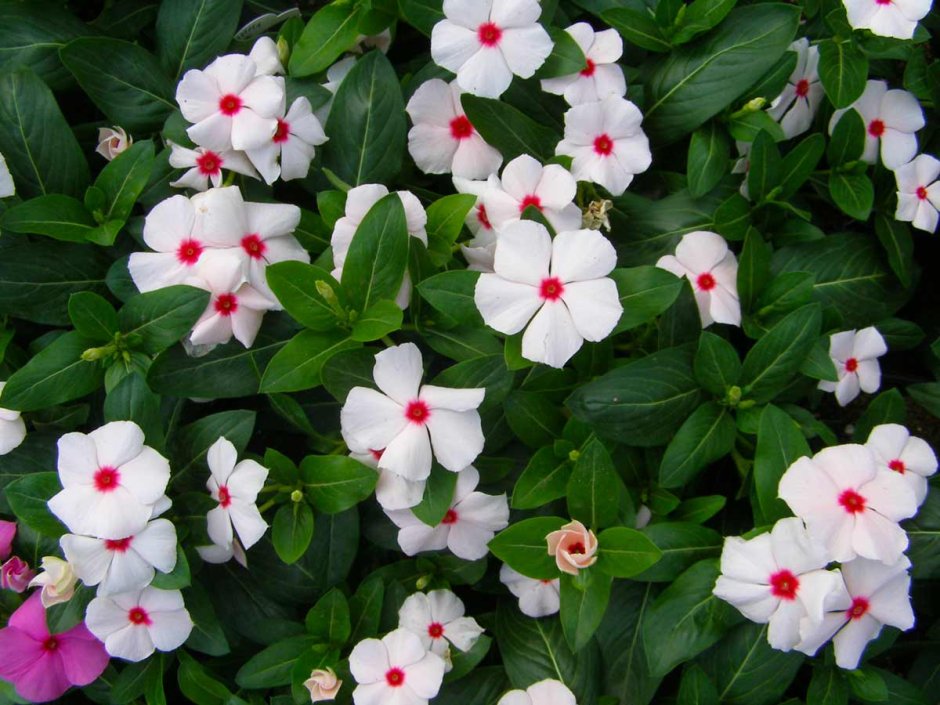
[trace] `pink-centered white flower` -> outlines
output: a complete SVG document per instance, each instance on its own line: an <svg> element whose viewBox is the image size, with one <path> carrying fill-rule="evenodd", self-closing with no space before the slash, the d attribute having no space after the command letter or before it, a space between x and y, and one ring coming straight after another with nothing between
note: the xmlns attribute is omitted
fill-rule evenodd
<svg viewBox="0 0 940 705"><path fill-rule="evenodd" d="M341 411L341 428L343 437L352 452L359 453L382 450L378 463L379 469L388 469L409 480L424 480L431 474L432 456L447 470L458 472L472 463L483 449L484 440L478 408L483 401L485 392L484 388L455 389L421 384L423 365L421 353L413 343L408 343L386 349L376 354L373 378L380 391L358 386L351 390Z"/></svg>
<svg viewBox="0 0 940 705"><path fill-rule="evenodd" d="M550 533L546 536L547 550L548 554L554 557L559 570L568 574L575 576L582 570L590 567L596 563L597 559L598 540L593 531L589 529L580 521L573 520L559 529Z"/></svg>
<svg viewBox="0 0 940 705"><path fill-rule="evenodd" d="M680 277L686 277L691 284L704 329L715 322L738 326L741 324L741 311L737 288L737 278L738 264L725 239L716 233L707 231L695 231L684 235L676 248L675 255L665 255L657 261L656 266Z"/></svg>
<svg viewBox="0 0 940 705"><path fill-rule="evenodd" d="M255 63L257 75L281 75L285 73L281 60L280 53L278 49L277 44L271 37L263 36L257 39L249 52L248 57Z"/></svg>
<svg viewBox="0 0 940 705"><path fill-rule="evenodd" d="M849 23L854 29L867 29L876 35L905 40L913 38L918 22L930 12L933 0L842 0L846 10Z"/></svg>
<svg viewBox="0 0 940 705"><path fill-rule="evenodd" d="M41 587L41 602L46 609L56 604L67 602L73 597L77 580L73 567L70 563L55 556L46 556L41 559L41 572L30 581L29 587Z"/></svg>
<svg viewBox="0 0 940 705"><path fill-rule="evenodd" d="M410 480L386 468L379 468L378 464L383 454L383 450L371 450L366 453L350 453L350 457L376 470L379 475L375 491L376 499L382 508L386 510L406 509L420 504L424 495L427 480Z"/></svg>
<svg viewBox="0 0 940 705"><path fill-rule="evenodd" d="M837 665L845 669L857 669L866 645L878 636L885 625L906 631L913 627L915 620L910 601L910 561L902 555L895 563L889 565L860 558L843 564L841 570L845 588L828 608L821 621L803 620L800 629L801 640L794 648L812 657L829 639L833 640Z"/></svg>
<svg viewBox="0 0 940 705"><path fill-rule="evenodd" d="M353 694L354 705L425 705L438 694L445 671L445 664L441 657L427 650L418 636L405 629L396 629L380 639L365 639L354 647L349 657L350 671L357 684Z"/></svg>
<svg viewBox="0 0 940 705"><path fill-rule="evenodd" d="M865 145L861 159L872 164L876 163L880 147L881 161L887 169L894 169L911 161L917 152L917 140L915 133L924 127L925 121L922 109L913 93L899 89L889 90L886 82L881 80L869 80L862 94L850 107L834 111L829 124L829 133L832 134L837 124L846 112L853 109L859 113L865 125Z"/></svg>
<svg viewBox="0 0 940 705"><path fill-rule="evenodd" d="M607 276L616 266L616 252L608 240L595 230L578 230L559 233L553 241L544 225L530 221L519 221L508 226L500 232L495 249L494 272L481 274L475 288L474 300L486 324L501 333L512 335L524 330L521 352L526 359L561 369L582 346L584 341L598 342L611 334L623 311L615 282Z"/></svg>
<svg viewBox="0 0 940 705"><path fill-rule="evenodd" d="M779 495L796 515L804 520L811 537L826 547L834 560L844 562L859 556L889 564L895 563L908 545L908 536L898 523L913 516L917 510L917 499L911 486L899 473L880 470L874 454L869 448L854 443L824 449L811 458L803 457L794 462L783 475L779 484Z"/></svg>
<svg viewBox="0 0 940 705"><path fill-rule="evenodd" d="M489 219L483 196L489 185L489 181L476 181L454 177L453 182L458 193L471 194L477 196L477 201L466 217L465 223L474 236L471 240L461 246L461 250L468 263L468 269L472 271L492 272L496 241L496 231Z"/></svg>
<svg viewBox="0 0 940 705"><path fill-rule="evenodd" d="M895 218L900 221L911 222L914 227L929 232L935 232L940 218L940 178L940 160L931 155L921 154L912 161L895 169L898 203Z"/></svg>
<svg viewBox="0 0 940 705"><path fill-rule="evenodd" d="M573 202L577 191L577 184L571 173L558 164L544 166L530 155L520 155L506 165L500 178L494 174L490 176L482 197L488 219L497 233L510 224L520 221L525 210L531 206L537 209L557 232L580 229L582 218L580 208Z"/></svg>
<svg viewBox="0 0 940 705"><path fill-rule="evenodd" d="M78 578L87 586L98 586L99 596L144 589L153 581L156 569L166 574L173 570L177 561L177 535L174 525L166 519L158 519L148 523L142 531L134 535L118 539L103 539L67 534L60 538L60 546Z"/></svg>
<svg viewBox="0 0 940 705"><path fill-rule="evenodd" d="M446 18L434 25L431 37L431 56L435 63L456 74L459 85L466 91L479 96L497 99L510 85L514 74L528 79L538 70L552 52L553 43L547 32L538 22L542 9L538 0L444 0L443 11Z"/></svg>
<svg viewBox="0 0 940 705"><path fill-rule="evenodd" d="M475 491L479 481L479 472L471 466L459 472L452 502L438 526L429 526L415 516L411 510L385 512L390 520L399 527L398 542L403 552L410 557L424 551L449 549L455 556L464 560L479 560L487 555L489 541L500 531L508 526L509 508L505 494L494 496Z"/></svg>
<svg viewBox="0 0 940 705"><path fill-rule="evenodd" d="M620 34L613 29L596 32L587 22L579 22L564 30L571 36L581 49L585 56L585 66L577 73L555 78L543 79L540 84L543 90L550 93L563 96L570 105L577 105L599 101L612 95L622 97L626 94L626 83L622 69L616 62L621 58L623 51L623 43Z"/></svg>
<svg viewBox="0 0 940 705"><path fill-rule="evenodd" d="M451 173L455 176L470 179L483 179L497 171L503 160L500 152L485 142L465 114L460 101L461 90L456 80L448 84L440 79L432 79L422 84L415 92L405 108L414 124L408 134L408 149L417 166L426 174L440 174Z"/></svg>
<svg viewBox="0 0 940 705"><path fill-rule="evenodd" d="M164 590L148 587L142 590L122 593L111 596L97 596L88 606L86 613L86 624L90 632L104 643L109 655L134 662L142 661L156 650L167 652L177 649L188 639L193 627L193 622L185 606L180 590Z"/></svg>
<svg viewBox="0 0 940 705"><path fill-rule="evenodd" d="M800 623L805 618L816 624L821 621L826 610L832 606L842 590L842 579L838 571L824 570L830 559L826 548L813 540L800 518L787 518L778 521L771 531L748 540L737 537L726 537L721 557L721 573L714 588L714 594L734 606L749 619L758 623L768 623L768 641L773 648L789 652L800 640Z"/></svg>
<svg viewBox="0 0 940 705"><path fill-rule="evenodd" d="M315 156L315 147L324 144L328 139L319 120L313 113L309 100L302 96L295 99L287 113L283 105L276 118L277 125L274 133L268 142L261 146L244 152L246 156L269 185L279 178L285 181L306 178L310 165Z"/></svg>
<svg viewBox="0 0 940 705"><path fill-rule="evenodd" d="M870 394L880 389L881 377L880 365L876 359L887 353L887 346L884 339L875 327L870 327L857 331L844 331L830 336L829 354L837 373L838 382L823 380L818 383L818 389L828 392L834 392L839 406L845 406L858 397L860 390Z"/></svg>
<svg viewBox="0 0 940 705"><path fill-rule="evenodd" d="M622 195L636 175L646 171L652 163L649 141L641 126L643 116L635 104L619 96L611 95L599 102L582 104L569 109L564 116L565 126L564 139L556 146L556 154L573 157L571 172L578 181L589 181L602 186L614 196Z"/></svg>
<svg viewBox="0 0 940 705"><path fill-rule="evenodd" d="M565 684L558 680L546 679L533 684L524 690L518 689L512 690L504 694L496 705L577 705L575 696Z"/></svg>
<svg viewBox="0 0 940 705"><path fill-rule="evenodd" d="M937 458L932 448L925 440L911 435L909 429L897 424L881 424L872 430L865 444L873 453L879 470L896 473L902 476L913 489L918 505L922 504L928 492L928 478L937 472L938 464Z"/></svg>
<svg viewBox="0 0 940 705"><path fill-rule="evenodd" d="M472 617L465 616L465 607L461 600L450 590L440 589L426 593L414 593L406 599L399 610L399 627L415 633L421 640L425 649L439 655L449 663L449 644L462 652L470 651L484 630Z"/></svg>
<svg viewBox="0 0 940 705"><path fill-rule="evenodd" d="M0 455L5 455L21 445L26 436L26 427L19 411L12 410L0 407ZM3 380L0 384L0 396L6 384Z"/></svg>
<svg viewBox="0 0 940 705"><path fill-rule="evenodd" d="M116 126L112 128L104 127L98 129L98 144L95 151L109 162L132 146L134 140L120 127Z"/></svg>
<svg viewBox="0 0 940 705"><path fill-rule="evenodd" d="M257 496L263 487L269 471L255 461L248 459L237 462L237 451L232 443L222 436L210 448L207 454L207 461L210 471L210 477L206 484L212 498L219 505L208 512L207 518L209 538L218 546L230 546L234 540L236 531L241 545L246 549L251 548L265 533L267 526L256 505Z"/></svg>
<svg viewBox="0 0 940 705"><path fill-rule="evenodd" d="M285 89L283 78L258 74L258 67L252 59L243 55L231 54L218 57L204 70L191 69L185 73L177 88L176 98L184 118L194 124L187 129L188 136L198 145L214 151L225 150L248 150L260 147L271 139L277 128L277 116L284 99Z"/></svg>
<svg viewBox="0 0 940 705"><path fill-rule="evenodd" d="M518 600L519 608L522 613L528 617L537 618L548 616L558 613L560 608L560 579L545 580L533 579L518 573L507 564L503 564L500 569L499 579Z"/></svg>
<svg viewBox="0 0 940 705"><path fill-rule="evenodd" d="M797 63L782 92L771 104L766 112L779 123L786 138L789 139L805 132L809 129L825 94L818 73L819 52L818 47L810 45L808 38L804 37L792 43L788 49L797 54Z"/></svg>
<svg viewBox="0 0 940 705"><path fill-rule="evenodd" d="M211 150L205 147L187 148L169 141L171 149L169 161L171 167L188 170L178 179L169 183L172 187L189 188L198 191L204 191L209 188L210 182L213 187L220 187L223 182L222 168L257 179L258 175L245 153L229 150Z"/></svg>
<svg viewBox="0 0 940 705"><path fill-rule="evenodd" d="M133 535L144 529L152 514L154 505L163 498L170 474L169 461L144 443L144 433L134 422L115 420L87 434L76 432L64 434L58 441L58 475L64 489L47 501L50 511L64 523L70 532L105 539L117 539Z"/></svg>

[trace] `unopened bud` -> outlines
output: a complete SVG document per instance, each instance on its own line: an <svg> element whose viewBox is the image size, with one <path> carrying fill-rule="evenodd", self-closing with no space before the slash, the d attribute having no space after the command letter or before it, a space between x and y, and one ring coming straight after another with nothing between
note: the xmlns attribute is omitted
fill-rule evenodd
<svg viewBox="0 0 940 705"><path fill-rule="evenodd" d="M300 489L296 489L291 493L290 498L293 503L298 503L302 501L304 497L303 493Z"/></svg>
<svg viewBox="0 0 940 705"><path fill-rule="evenodd" d="M81 358L83 361L90 362L94 362L102 359L112 354L115 350L113 344L100 347L87 349L82 353Z"/></svg>
<svg viewBox="0 0 940 705"><path fill-rule="evenodd" d="M423 591L427 587L431 580L431 575L423 575L417 579L416 584L416 590Z"/></svg>

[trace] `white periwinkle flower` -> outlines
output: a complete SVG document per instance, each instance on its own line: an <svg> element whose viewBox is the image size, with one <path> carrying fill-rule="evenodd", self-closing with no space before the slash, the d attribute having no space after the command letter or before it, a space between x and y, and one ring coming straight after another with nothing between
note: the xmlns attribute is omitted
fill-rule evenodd
<svg viewBox="0 0 940 705"><path fill-rule="evenodd" d="M26 436L26 427L19 411L12 410L0 407L0 455L4 455L10 452L16 448L22 443ZM0 396L6 384L3 380L0 384Z"/></svg>
<svg viewBox="0 0 940 705"><path fill-rule="evenodd" d="M839 406L845 406L855 399L861 390L871 394L880 388L881 376L880 366L877 359L887 353L887 346L884 339L875 327L869 327L858 331L852 330L833 334L830 338L829 354L837 373L838 382L823 380L818 383L818 389L828 392L834 392Z"/></svg>
<svg viewBox="0 0 940 705"><path fill-rule="evenodd" d="M109 162L131 147L133 143L133 139L126 133L124 129L118 126L112 128L104 127L98 129L98 144L95 151Z"/></svg>
<svg viewBox="0 0 940 705"><path fill-rule="evenodd" d="M376 498L382 508L386 510L406 509L417 505L423 500L427 480L410 480L386 468L379 468L378 464L383 454L383 450L371 450L366 453L349 453L351 457L376 470L379 475L375 490Z"/></svg>
<svg viewBox="0 0 940 705"><path fill-rule="evenodd" d="M520 155L506 165L500 178L493 174L489 177L486 188L482 192L482 200L488 220L497 232L509 225L520 220L525 210L530 206L536 208L557 232L580 229L582 216L580 208L573 202L577 191L577 183L571 173L558 164L543 165L529 155Z"/></svg>
<svg viewBox="0 0 940 705"><path fill-rule="evenodd" d="M506 564L502 564L499 575L500 581L518 598L520 611L525 615L534 618L548 616L558 613L560 606L560 580L556 578L549 580L541 580L530 578L519 573Z"/></svg>
<svg viewBox="0 0 940 705"><path fill-rule="evenodd" d="M283 105L276 118L276 129L269 141L258 147L246 151L246 156L258 171L267 184L271 184L279 177L285 181L305 178L315 154L315 147L324 144L328 139L319 120L313 113L309 100L302 96L295 99L285 114Z"/></svg>
<svg viewBox="0 0 940 705"><path fill-rule="evenodd" d="M213 187L219 187L223 184L222 168L244 175L257 178L257 173L245 153L231 150L211 150L202 146L192 149L167 141L171 148L169 160L170 166L188 170L178 179L169 183L172 187L189 188L198 191L204 191L209 188L210 182Z"/></svg>
<svg viewBox="0 0 940 705"><path fill-rule="evenodd" d="M876 35L904 39L912 39L919 20L929 14L933 0L842 0L846 10L849 23L854 29L867 29Z"/></svg>
<svg viewBox="0 0 940 705"><path fill-rule="evenodd" d="M584 53L586 60L584 68L578 73L560 77L541 80L541 84L543 91L564 96L569 105L577 105L599 101L611 95L622 97L626 94L626 83L622 68L616 63L623 54L623 43L620 34L613 29L596 32L587 22L578 22L565 30L575 41Z"/></svg>
<svg viewBox="0 0 940 705"><path fill-rule="evenodd" d="M518 689L509 691L500 698L497 705L577 705L575 696L565 684L558 680L546 679L531 685L525 690Z"/></svg>
<svg viewBox="0 0 940 705"><path fill-rule="evenodd" d="M255 64L258 75L278 75L286 73L281 62L280 53L278 49L277 44L271 37L263 36L257 39L249 52L248 56Z"/></svg>
<svg viewBox="0 0 940 705"><path fill-rule="evenodd" d="M797 63L782 92L771 104L766 113L779 122L784 135L788 139L807 131L810 127L824 96L824 91L818 74L819 48L810 45L808 38L803 37L792 43L789 49L797 54Z"/></svg>
<svg viewBox="0 0 940 705"><path fill-rule="evenodd" d="M456 177L452 180L458 193L471 194L477 196L477 201L466 217L465 223L474 237L465 244L461 246L461 250L468 263L468 269L472 271L492 272L493 263L496 241L496 230L491 222L483 199L483 195L489 187L489 181L473 181Z"/></svg>
<svg viewBox="0 0 940 705"><path fill-rule="evenodd" d="M209 449L206 459L210 469L210 477L206 485L218 506L209 511L207 517L209 538L218 546L231 546L236 532L241 545L246 549L251 548L265 533L267 526L256 505L257 496L263 487L269 471L255 461L250 459L237 462L237 451L232 443L221 436Z"/></svg>
<svg viewBox="0 0 940 705"><path fill-rule="evenodd" d="M911 222L914 227L928 232L935 232L938 224L938 209L940 209L940 160L931 155L921 154L910 162L895 169L898 203L895 218L900 221Z"/></svg>
<svg viewBox="0 0 940 705"><path fill-rule="evenodd" d="M77 576L70 562L54 556L44 556L41 561L42 572L30 581L28 587L41 587L41 600L43 607L47 609L53 605L68 602L73 596L77 580Z"/></svg>
<svg viewBox="0 0 940 705"><path fill-rule="evenodd" d="M353 697L355 705L382 705L389 702L398 705L425 705L438 694L445 671L445 663L441 657L427 650L418 636L405 629L397 629L380 639L367 639L360 642L354 647L349 657L350 671L357 684Z"/></svg>
<svg viewBox="0 0 940 705"><path fill-rule="evenodd" d="M399 627L415 633L421 640L424 648L442 657L447 653L450 645L463 652L469 651L484 631L474 618L464 616L465 608L461 600L450 590L440 589L426 593L415 593L408 597L399 609Z"/></svg>
<svg viewBox="0 0 940 705"><path fill-rule="evenodd" d="M937 472L938 463L935 453L925 440L911 435L909 429L897 424L881 424L872 430L865 444L873 453L879 470L888 471L899 474L911 485L919 505L923 503L928 491L928 478Z"/></svg>

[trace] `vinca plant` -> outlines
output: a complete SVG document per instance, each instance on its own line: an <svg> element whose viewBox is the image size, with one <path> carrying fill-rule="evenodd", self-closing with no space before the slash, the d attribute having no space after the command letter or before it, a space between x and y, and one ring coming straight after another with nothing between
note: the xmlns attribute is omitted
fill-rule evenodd
<svg viewBox="0 0 940 705"><path fill-rule="evenodd" d="M940 319L936 313L940 174L938 17L923 0L0 0L0 705L36 702L161 705L650 705L936 704L940 685L940 520Z"/></svg>

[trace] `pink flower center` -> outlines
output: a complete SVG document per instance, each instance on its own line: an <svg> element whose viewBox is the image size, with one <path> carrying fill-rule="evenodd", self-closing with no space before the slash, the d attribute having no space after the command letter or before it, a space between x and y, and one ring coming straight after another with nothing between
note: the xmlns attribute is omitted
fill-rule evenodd
<svg viewBox="0 0 940 705"><path fill-rule="evenodd" d="M532 206L541 212L543 208L540 197L535 194L529 194L524 197L520 203L519 210L523 213L527 207Z"/></svg>
<svg viewBox="0 0 940 705"><path fill-rule="evenodd" d="M923 200L927 200L928 196L928 192L927 188L923 186L919 186L916 190L916 194L918 199Z"/></svg>
<svg viewBox="0 0 940 705"><path fill-rule="evenodd" d="M242 109L242 100L238 95L230 94L226 94L219 100L219 109L225 116L234 116Z"/></svg>
<svg viewBox="0 0 940 705"><path fill-rule="evenodd" d="M866 507L866 499L862 496L853 490L849 489L842 492L838 499L839 504L844 508L847 513L854 514L863 512Z"/></svg>
<svg viewBox="0 0 940 705"><path fill-rule="evenodd" d="M858 620L868 612L870 606L868 599L861 597L854 597L852 604L846 611L846 615L849 619Z"/></svg>
<svg viewBox="0 0 940 705"><path fill-rule="evenodd" d="M473 133L473 126L469 120L465 115L459 115L450 121L450 129L452 137L458 141L471 137Z"/></svg>
<svg viewBox="0 0 940 705"><path fill-rule="evenodd" d="M858 368L858 360L854 357L846 360L844 366L846 372L851 373L855 373Z"/></svg>
<svg viewBox="0 0 940 705"><path fill-rule="evenodd" d="M385 675L388 685L392 687L399 687L403 685L405 681L405 674L402 669L395 667L387 671Z"/></svg>
<svg viewBox="0 0 940 705"><path fill-rule="evenodd" d="M152 620L147 612L144 608L138 606L129 610L128 615L128 620L135 625L139 625L148 626L152 624Z"/></svg>
<svg viewBox="0 0 940 705"><path fill-rule="evenodd" d="M586 59L585 67L580 71L580 75L586 77L590 77L594 74L596 69L596 65L594 61L589 58Z"/></svg>
<svg viewBox="0 0 940 705"><path fill-rule="evenodd" d="M893 471L903 475L906 471L906 465L902 460L898 459L894 459L889 462L888 467Z"/></svg>
<svg viewBox="0 0 940 705"><path fill-rule="evenodd" d="M290 136L290 125L285 121L278 118L275 132L272 139L276 143L283 143L288 141Z"/></svg>
<svg viewBox="0 0 940 705"><path fill-rule="evenodd" d="M408 403L405 411L405 415L408 420L418 425L424 425L427 421L430 415L430 410L425 402L419 400L415 400Z"/></svg>
<svg viewBox="0 0 940 705"><path fill-rule="evenodd" d="M586 550L583 542L577 541L577 542L570 544L567 550L569 554L582 555L586 553Z"/></svg>
<svg viewBox="0 0 940 705"><path fill-rule="evenodd" d="M444 628L442 624L436 622L431 624L428 628L428 633L431 638L436 639L441 638L444 633Z"/></svg>
<svg viewBox="0 0 940 705"><path fill-rule="evenodd" d="M800 584L799 579L790 571L785 569L771 575L770 580L771 592L774 596L784 600L792 600L796 598L797 592Z"/></svg>
<svg viewBox="0 0 940 705"><path fill-rule="evenodd" d="M890 5L892 1L893 0L876 0L876 4L881 5Z"/></svg>
<svg viewBox="0 0 940 705"><path fill-rule="evenodd" d="M238 307L237 297L233 294L227 292L226 294L222 294L217 297L214 306L216 311L225 318L232 315L237 311Z"/></svg>
<svg viewBox="0 0 940 705"><path fill-rule="evenodd" d="M458 516L457 512L453 509L448 509L440 523L446 525L451 525L455 524L458 520Z"/></svg>
<svg viewBox="0 0 940 705"><path fill-rule="evenodd" d="M477 206L477 211L476 215L477 219L483 228L487 230L493 230L492 225L488 218L488 215L486 210L485 205L481 204Z"/></svg>
<svg viewBox="0 0 940 705"><path fill-rule="evenodd" d="M594 139L594 149L595 153L601 156L608 156L612 153L614 145L612 139L606 134L602 134Z"/></svg>
<svg viewBox="0 0 940 705"><path fill-rule="evenodd" d="M206 151L196 158L196 164L201 174L208 176L213 176L219 174L223 163L223 159L215 153L210 151Z"/></svg>
<svg viewBox="0 0 940 705"><path fill-rule="evenodd" d="M376 461L379 461L382 457L384 453L384 449L378 450L374 450L370 449L369 452Z"/></svg>
<svg viewBox="0 0 940 705"><path fill-rule="evenodd" d="M226 508L230 506L232 501L230 493L228 488L224 484L218 488L219 504L222 508Z"/></svg>
<svg viewBox="0 0 940 705"><path fill-rule="evenodd" d="M122 539L112 540L105 540L104 545L106 550L119 553L125 553L130 547L133 537L127 537Z"/></svg>
<svg viewBox="0 0 940 705"><path fill-rule="evenodd" d="M885 130L885 125L883 121L879 119L875 119L870 122L868 127L868 131L871 136L877 138L881 137Z"/></svg>
<svg viewBox="0 0 940 705"><path fill-rule="evenodd" d="M540 286L540 296L543 300L550 301L557 301L563 294L565 290L562 281L557 277L550 277L542 280Z"/></svg>
<svg viewBox="0 0 940 705"><path fill-rule="evenodd" d="M797 96L803 98L807 96L809 92L810 84L807 79L802 79L796 84L795 91Z"/></svg>
<svg viewBox="0 0 940 705"><path fill-rule="evenodd" d="M116 468L106 466L99 469L95 474L93 479L96 491L103 493L108 493L118 488L120 480L120 474Z"/></svg>
<svg viewBox="0 0 940 705"><path fill-rule="evenodd" d="M483 46L490 47L494 47L500 42L502 35L502 30L495 24L491 22L487 22L478 26L478 39Z"/></svg>
<svg viewBox="0 0 940 705"><path fill-rule="evenodd" d="M713 275L707 272L699 275L696 282L699 289L703 291L710 291L716 287L716 282Z"/></svg>
<svg viewBox="0 0 940 705"><path fill-rule="evenodd" d="M56 651L59 647L59 641L57 637L51 634L49 637L45 639L42 645L43 650L47 652L52 652Z"/></svg>
<svg viewBox="0 0 940 705"><path fill-rule="evenodd" d="M261 260L267 248L266 245L257 234L249 234L242 238L241 242L241 246L250 257L257 260Z"/></svg>
<svg viewBox="0 0 940 705"><path fill-rule="evenodd" d="M199 259L203 251L203 247L200 242L192 239L181 241L177 251L177 257L178 261L188 266L194 265Z"/></svg>

